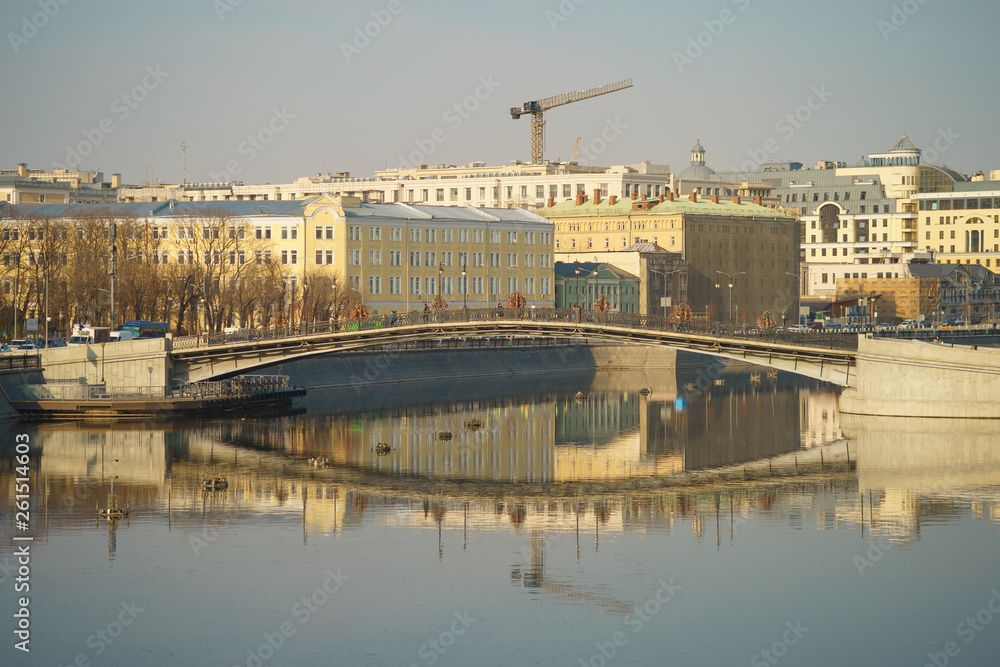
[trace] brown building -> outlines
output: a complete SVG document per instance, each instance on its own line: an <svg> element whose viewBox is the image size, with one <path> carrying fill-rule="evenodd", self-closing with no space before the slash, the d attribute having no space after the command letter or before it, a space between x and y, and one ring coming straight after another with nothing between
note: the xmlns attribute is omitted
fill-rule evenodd
<svg viewBox="0 0 1000 667"><path fill-rule="evenodd" d="M861 309L866 317L878 322L893 322L905 319L916 319L922 315L929 317L941 306L941 282L936 278L913 277L893 278L848 278L838 279L836 284L837 292L836 301L842 301L856 299L865 299L866 303Z"/></svg>
<svg viewBox="0 0 1000 667"><path fill-rule="evenodd" d="M740 198L699 197L695 192L683 200L671 194L655 199L630 199L604 198L595 190L592 200L580 192L575 199L556 204L553 200L537 213L552 220L555 225L555 250L560 261L572 261L575 254L588 261L605 253L619 253L637 243L651 243L682 258L686 267L686 302L697 316L724 321L748 321L769 310L777 320L798 318L798 294L799 226L794 218ZM653 277L639 273L641 280L652 281Z"/></svg>

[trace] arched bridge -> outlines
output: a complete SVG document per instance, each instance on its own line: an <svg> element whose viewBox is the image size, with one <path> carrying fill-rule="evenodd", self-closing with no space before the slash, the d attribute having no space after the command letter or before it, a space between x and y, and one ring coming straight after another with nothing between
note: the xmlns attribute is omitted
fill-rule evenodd
<svg viewBox="0 0 1000 667"><path fill-rule="evenodd" d="M846 387L855 385L858 336L846 334L790 331L700 323L679 323L657 316L548 309L462 309L345 320L332 324L304 324L294 330L282 328L231 334L214 334L175 338L167 344L174 380L191 382L228 377L318 355L382 348L418 347L422 341L441 340L446 347L463 347L493 337L512 337L516 340L587 339L613 343L668 346L713 356L741 360L835 383Z"/></svg>

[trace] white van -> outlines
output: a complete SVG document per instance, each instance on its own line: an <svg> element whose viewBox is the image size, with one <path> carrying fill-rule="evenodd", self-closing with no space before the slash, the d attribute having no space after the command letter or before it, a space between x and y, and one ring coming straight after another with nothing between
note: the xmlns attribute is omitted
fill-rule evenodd
<svg viewBox="0 0 1000 667"><path fill-rule="evenodd" d="M124 330L120 331L115 331L110 333L109 342L123 342L133 340L134 336L133 332Z"/></svg>

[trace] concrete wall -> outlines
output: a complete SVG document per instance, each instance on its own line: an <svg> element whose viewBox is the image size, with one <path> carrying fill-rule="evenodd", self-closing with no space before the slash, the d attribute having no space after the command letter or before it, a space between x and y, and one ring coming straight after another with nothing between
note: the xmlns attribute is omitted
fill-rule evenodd
<svg viewBox="0 0 1000 667"><path fill-rule="evenodd" d="M108 388L145 386L164 387L171 378L169 357L165 352L168 339L145 339L139 340L83 346L72 346L41 350L44 382L75 382L92 385L104 383Z"/></svg>
<svg viewBox="0 0 1000 667"><path fill-rule="evenodd" d="M1000 418L1000 402L996 398L1000 393L1000 348L971 349L971 345L952 345L913 341L878 339L862 337L859 341L857 377L855 388L845 390L840 399L840 411L847 414L944 418Z"/></svg>

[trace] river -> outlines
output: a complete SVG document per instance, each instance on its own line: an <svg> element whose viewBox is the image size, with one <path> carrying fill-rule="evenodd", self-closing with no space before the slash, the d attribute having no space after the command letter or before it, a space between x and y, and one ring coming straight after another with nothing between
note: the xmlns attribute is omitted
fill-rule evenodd
<svg viewBox="0 0 1000 667"><path fill-rule="evenodd" d="M986 421L858 419L837 414L837 388L760 368L740 366L671 372L598 372L313 391L292 413L185 420L6 424L0 451L0 634L3 665L813 665L993 665L1000 650L1000 425ZM18 530L16 478L28 472L29 526ZM29 612L30 654L15 648L22 610ZM119 521L98 517L110 503L129 510ZM28 545L30 575L18 577L18 557ZM29 443L25 467L15 457L22 441Z"/></svg>

